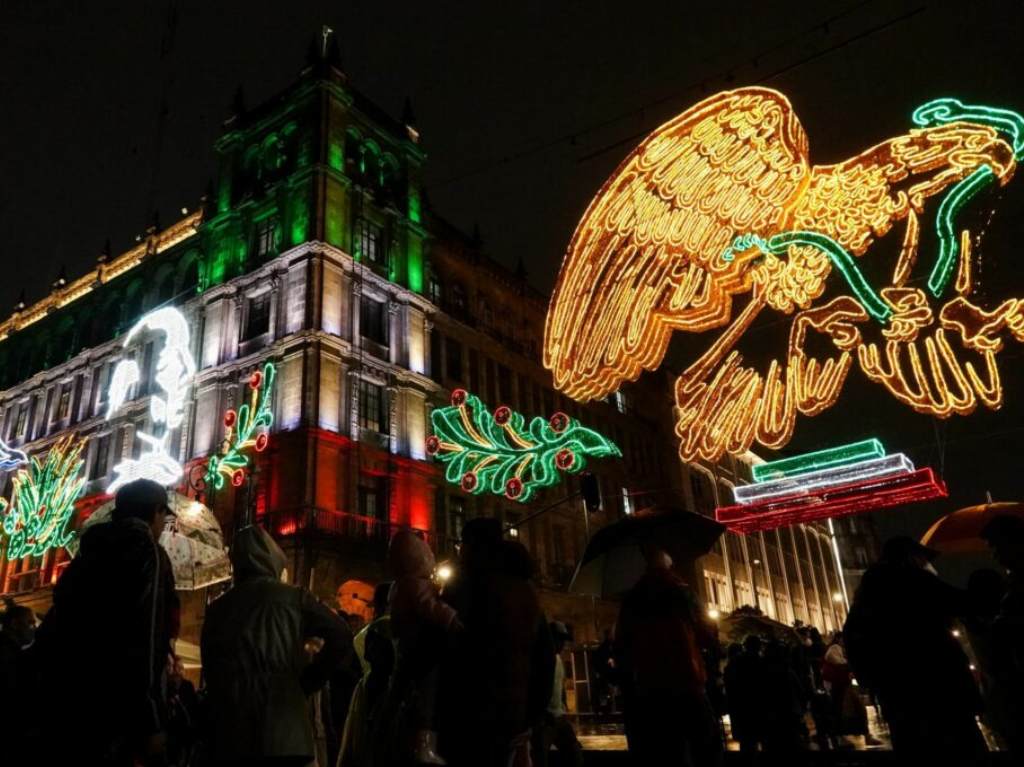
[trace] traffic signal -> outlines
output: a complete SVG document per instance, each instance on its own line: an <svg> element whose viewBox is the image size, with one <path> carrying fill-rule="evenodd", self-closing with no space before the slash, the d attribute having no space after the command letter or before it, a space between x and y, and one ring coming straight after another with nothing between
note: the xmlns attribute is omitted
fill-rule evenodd
<svg viewBox="0 0 1024 767"><path fill-rule="evenodd" d="M598 511L602 508L602 503L600 485L596 476L590 472L580 473L580 491L584 501L586 511L591 514Z"/></svg>

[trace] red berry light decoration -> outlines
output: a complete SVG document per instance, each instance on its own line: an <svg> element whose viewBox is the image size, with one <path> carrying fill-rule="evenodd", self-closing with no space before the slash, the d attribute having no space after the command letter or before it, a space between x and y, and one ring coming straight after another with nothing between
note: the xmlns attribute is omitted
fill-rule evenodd
<svg viewBox="0 0 1024 767"><path fill-rule="evenodd" d="M241 486L252 463L251 452L264 452L268 446L270 437L269 433L274 421L272 409L273 395L273 385L276 375L276 367L268 361L262 368L251 373L248 378L249 394L248 400L235 409L229 409L224 413L223 422L227 430L220 452L208 459L205 480L209 488L222 488L229 479L234 487Z"/></svg>
<svg viewBox="0 0 1024 767"><path fill-rule="evenodd" d="M463 389L454 389L451 395L451 404L455 407L461 407L467 401L468 393Z"/></svg>
<svg viewBox="0 0 1024 767"><path fill-rule="evenodd" d="M254 447L257 452L263 452L269 444L269 435L265 432L261 432L256 438Z"/></svg>
<svg viewBox="0 0 1024 767"><path fill-rule="evenodd" d="M512 415L512 411L508 406L502 405L497 408L494 412L494 419L497 424L503 426L509 422Z"/></svg>
<svg viewBox="0 0 1024 767"><path fill-rule="evenodd" d="M249 380L249 386L253 389L257 389L261 386L263 379L263 374L258 370L252 373Z"/></svg>
<svg viewBox="0 0 1024 767"><path fill-rule="evenodd" d="M522 495L524 487L522 481L517 477L512 477L505 483L505 496L512 500L517 500Z"/></svg>
<svg viewBox="0 0 1024 767"><path fill-rule="evenodd" d="M568 427L571 420L568 415L562 412L556 412L549 420L549 424L552 430L558 433L564 432Z"/></svg>
<svg viewBox="0 0 1024 767"><path fill-rule="evenodd" d="M426 439L426 449L428 454L432 456L436 455L440 449L440 440L435 436L432 435Z"/></svg>
<svg viewBox="0 0 1024 767"><path fill-rule="evenodd" d="M477 490L479 482L477 475L471 471L463 474L460 483L462 489L467 492L473 492Z"/></svg>
<svg viewBox="0 0 1024 767"><path fill-rule="evenodd" d="M576 462L576 455L570 448L563 448L556 453L555 460L556 466L563 471L569 471L573 469Z"/></svg>
<svg viewBox="0 0 1024 767"><path fill-rule="evenodd" d="M236 487L240 487L244 483L245 477L245 471L242 469L236 469L231 476L232 485Z"/></svg>
<svg viewBox="0 0 1024 767"><path fill-rule="evenodd" d="M236 424L237 420L237 412L233 409L228 409L225 413L223 420L226 427L230 429Z"/></svg>

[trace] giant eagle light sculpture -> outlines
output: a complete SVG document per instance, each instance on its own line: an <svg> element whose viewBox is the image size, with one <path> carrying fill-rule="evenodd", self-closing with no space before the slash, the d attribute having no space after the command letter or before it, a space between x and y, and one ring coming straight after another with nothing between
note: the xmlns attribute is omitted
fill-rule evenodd
<svg viewBox="0 0 1024 767"><path fill-rule="evenodd" d="M675 391L681 457L716 460L726 452L740 454L756 443L778 449L792 437L797 415L813 416L835 404L855 358L864 374L916 411L943 417L971 412L979 402L992 409L1001 405L1002 391L996 359L1005 332L1024 341L1024 302L1013 298L987 309L972 303L971 232L957 229L955 216L983 188L1008 183L1024 153L1024 119L1017 113L940 98L914 112L914 128L835 165L810 165L808 139L787 98L775 90L753 87L715 94L654 131L626 157L593 199L573 235L550 304L545 328L544 365L552 371L556 387L580 402L600 398L661 363L674 330L694 333L722 329L712 343L678 378ZM765 307L791 317L788 351L760 370L746 363L735 345ZM876 291L857 263L899 221L906 227L888 284ZM923 213L936 197L934 255L918 259ZM808 348L812 332L828 341L823 356Z"/></svg>

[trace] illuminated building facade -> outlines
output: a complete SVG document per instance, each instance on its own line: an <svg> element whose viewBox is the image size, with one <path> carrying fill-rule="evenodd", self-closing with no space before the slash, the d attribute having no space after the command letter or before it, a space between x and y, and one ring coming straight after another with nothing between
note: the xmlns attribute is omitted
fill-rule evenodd
<svg viewBox="0 0 1024 767"><path fill-rule="evenodd" d="M548 613L575 626L577 641L591 640L614 620L614 608L564 593L590 529L655 502L672 502L710 514L733 476L735 458L713 467L679 464L674 441L670 378L656 373L604 399L581 405L554 391L540 357L547 298L529 286L523 269L507 269L486 256L479 238L465 236L428 209L419 180L426 157L410 114L397 122L356 92L339 69L321 61L309 66L293 86L258 108L233 115L216 145L218 174L201 207L167 228L153 226L123 255L102 254L88 275L55 283L49 296L30 306L22 305L0 325L0 437L13 448L40 456L71 432L87 439L82 454L86 484L74 525L105 499L117 464L141 458L147 447L138 435L152 433L161 337L144 329L124 347L125 336L148 312L173 306L187 319L194 368L179 427L168 434L167 452L185 468L179 491L205 497L229 539L234 528L253 517L281 538L291 558L290 576L333 603L339 584L352 579L374 583L386 576L384 558L391 531L406 526L423 532L442 558L450 555L465 521L481 515L500 517L508 527L577 490L577 479L539 491L527 505L496 495L471 495L444 480L442 466L425 452L432 409L449 405L452 389L465 388L493 407L503 404L529 417L562 411L613 440L624 457L594 461L605 509L587 517L578 498L516 529L537 560ZM766 583L762 610L787 618L778 596L818 606L819 620L796 609L793 616L829 627L823 617L835 577L818 526L795 531L809 564L780 592L770 564L775 537L727 537L731 557L707 558L708 606L720 609L756 601L752 583ZM274 364L271 436L246 483L203 484L206 462L226 438L225 413L250 399L252 375ZM68 554L55 548L42 555L0 560L0 589L42 610ZM139 374L111 409L111 378L125 357L134 361ZM186 604L185 637L194 638L203 609L199 597ZM718 577L724 576L729 599L722 597Z"/></svg>

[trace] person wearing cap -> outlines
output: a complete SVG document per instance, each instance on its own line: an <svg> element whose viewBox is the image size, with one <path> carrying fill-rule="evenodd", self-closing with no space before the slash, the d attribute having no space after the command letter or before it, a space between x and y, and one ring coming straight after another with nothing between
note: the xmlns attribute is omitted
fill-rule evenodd
<svg viewBox="0 0 1024 767"><path fill-rule="evenodd" d="M1005 738L1010 751L1019 757L1024 753L1024 518L1004 514L996 516L981 530L981 536L991 547L998 563L1008 571L1006 590L991 628L991 672L998 694L994 696L996 721L1000 724L1000 734Z"/></svg>
<svg viewBox="0 0 1024 767"><path fill-rule="evenodd" d="M550 699L546 709L543 722L535 728L533 740L533 763L539 767L547 767L550 760L550 751L553 745L561 757L561 763L575 767L581 767L583 763L583 750L570 722L566 716L565 699L565 669L562 654L571 638L571 634L565 624L559 621L552 621L549 625L555 653L554 675Z"/></svg>
<svg viewBox="0 0 1024 767"><path fill-rule="evenodd" d="M82 536L79 551L57 582L51 608L40 627L35 648L47 688L62 691L46 705L52 717L51 727L62 736L45 744L48 755L57 752L56 763L102 765L163 764L165 759L166 689L167 658L178 629L179 607L170 560L158 541L170 511L166 489L151 480L138 479L119 488L110 522L91 526Z"/></svg>
<svg viewBox="0 0 1024 767"><path fill-rule="evenodd" d="M973 764L986 748L975 718L981 709L980 695L964 651L953 634L954 621L966 615L969 608L966 593L940 580L932 563L939 554L905 535L886 540L880 560L867 570L856 593L843 632L849 664L859 684L876 692L888 723L894 752L943 764Z"/></svg>

